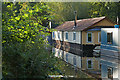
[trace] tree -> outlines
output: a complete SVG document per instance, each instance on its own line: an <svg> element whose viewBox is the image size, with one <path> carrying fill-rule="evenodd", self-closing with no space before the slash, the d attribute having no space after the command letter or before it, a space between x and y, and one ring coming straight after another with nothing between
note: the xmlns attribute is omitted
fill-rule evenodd
<svg viewBox="0 0 120 80"><path fill-rule="evenodd" d="M75 11L77 11L77 19L79 20L80 19L84 19L90 17L89 15L90 5L89 3L81 2L83 3L79 2L50 2L45 4L49 4L47 5L55 11L52 11L51 13L55 18L51 21L55 22L53 23L53 27L56 26L57 26L61 24L66 21L70 21L74 20L74 15L75 17L74 12Z"/></svg>
<svg viewBox="0 0 120 80"><path fill-rule="evenodd" d="M44 77L48 75L51 70L51 66L54 66L55 60L55 58L53 58L53 54L50 53L47 49L47 47L50 45L47 45L46 35L47 37L49 35L48 31L50 30L46 27L44 27L47 23L51 17L49 14L50 10L48 6L44 3L31 3L23 2L25 3L20 2L15 4L6 2L2 5L4 6L2 17L3 17L2 20L3 21L2 26L2 41L3 47L2 45L3 61L3 77L12 78L25 78Z"/></svg>
<svg viewBox="0 0 120 80"><path fill-rule="evenodd" d="M119 10L120 3L116 2L91 2L91 7L90 16L93 17L107 16L109 18L113 21L116 22L117 18L118 15L119 17L120 9Z"/></svg>

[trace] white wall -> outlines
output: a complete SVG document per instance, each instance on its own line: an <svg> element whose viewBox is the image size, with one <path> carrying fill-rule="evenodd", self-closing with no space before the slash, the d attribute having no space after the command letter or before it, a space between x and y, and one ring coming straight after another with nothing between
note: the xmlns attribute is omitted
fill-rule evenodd
<svg viewBox="0 0 120 80"><path fill-rule="evenodd" d="M113 32L113 42L112 46L118 46L119 42L118 44L118 36L119 38L118 33L118 28L102 28L101 31L101 37L102 35L101 40L102 45L103 44L107 44L107 32Z"/></svg>
<svg viewBox="0 0 120 80"><path fill-rule="evenodd" d="M64 59L66 62L66 54L68 54L68 63L72 64L73 65L74 65L73 60L74 56L76 60L76 67L81 68L81 57L68 52L65 52L64 50Z"/></svg>
<svg viewBox="0 0 120 80"><path fill-rule="evenodd" d="M53 30L52 35L52 39L54 40L58 40L62 41L62 31L54 31ZM60 33L60 40L58 37L58 33ZM54 32L55 36L56 37L53 37L53 33Z"/></svg>
<svg viewBox="0 0 120 80"><path fill-rule="evenodd" d="M75 56L76 60L76 67L81 68L81 57L68 52L55 48L53 48L53 50L55 54L55 56L62 59L62 56L64 56L63 60L64 58L64 62L65 61L73 65L75 65L73 63L73 59ZM68 61L66 61L66 55L68 55ZM60 55L58 55L58 52L60 52Z"/></svg>
<svg viewBox="0 0 120 80"><path fill-rule="evenodd" d="M118 30L118 36L119 46L120 48L120 27ZM120 52L120 49L119 50Z"/></svg>
<svg viewBox="0 0 120 80"><path fill-rule="evenodd" d="M73 40L73 34L74 32L73 31L69 32L68 33L68 40L66 40L66 30L64 33L64 41L71 42L72 43L76 43L81 44L81 30L80 32L76 32L76 40Z"/></svg>
<svg viewBox="0 0 120 80"><path fill-rule="evenodd" d="M64 41L74 43L81 44L81 31L77 32L76 33L76 40L73 40L73 33L75 32L71 31L71 33L69 30L68 35L68 40L66 40L66 32L68 31L65 31L63 32L64 36ZM63 41L62 37L63 39L62 35L62 31L54 31L55 37L53 39L53 31L52 34L52 39L54 40L58 40ZM60 40L58 37L58 33L60 33Z"/></svg>

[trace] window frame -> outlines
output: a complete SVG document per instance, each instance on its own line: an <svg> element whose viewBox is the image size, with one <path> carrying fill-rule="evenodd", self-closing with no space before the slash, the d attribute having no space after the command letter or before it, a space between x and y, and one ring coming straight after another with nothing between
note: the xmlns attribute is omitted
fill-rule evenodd
<svg viewBox="0 0 120 80"><path fill-rule="evenodd" d="M65 39L68 40L68 32L65 32ZM67 37L66 35L67 33Z"/></svg>
<svg viewBox="0 0 120 80"><path fill-rule="evenodd" d="M75 42L76 38L76 32L73 32L73 39ZM74 36L74 34L75 34L75 35Z"/></svg>
<svg viewBox="0 0 120 80"><path fill-rule="evenodd" d="M107 44L113 44L113 32L107 32ZM112 40L109 41L111 42L108 42L108 33L111 34L112 34ZM109 38L111 39L111 37Z"/></svg>
<svg viewBox="0 0 120 80"><path fill-rule="evenodd" d="M100 44L101 40L101 38L100 40L101 36L101 32L98 32L98 41Z"/></svg>
<svg viewBox="0 0 120 80"><path fill-rule="evenodd" d="M60 32L58 32L58 39L60 39Z"/></svg>
<svg viewBox="0 0 120 80"><path fill-rule="evenodd" d="M87 69L93 69L93 60L91 59L87 59ZM91 61L91 68L88 67L89 63L88 65L88 61Z"/></svg>
<svg viewBox="0 0 120 80"><path fill-rule="evenodd" d="M113 68L108 66L107 70L108 76L107 74L108 78L109 79L113 79ZM110 72L112 73L109 73L109 71L110 69L111 71Z"/></svg>
<svg viewBox="0 0 120 80"><path fill-rule="evenodd" d="M73 65L76 66L77 66L77 62L76 57L75 55L73 58Z"/></svg>
<svg viewBox="0 0 120 80"><path fill-rule="evenodd" d="M66 53L66 62L68 62L68 53Z"/></svg>
<svg viewBox="0 0 120 80"><path fill-rule="evenodd" d="M58 50L58 57L60 57L60 50Z"/></svg>
<svg viewBox="0 0 120 80"><path fill-rule="evenodd" d="M92 32L91 32L87 32L87 43L92 43ZM91 41L88 41L88 34L90 33L91 35Z"/></svg>

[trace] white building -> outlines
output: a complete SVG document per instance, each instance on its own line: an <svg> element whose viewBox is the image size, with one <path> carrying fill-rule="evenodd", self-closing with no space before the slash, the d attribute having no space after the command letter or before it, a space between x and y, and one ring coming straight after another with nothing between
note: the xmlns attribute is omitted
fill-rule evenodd
<svg viewBox="0 0 120 80"><path fill-rule="evenodd" d="M101 76L103 80L106 79L104 80L108 79L107 80L109 79L120 80L120 28L102 28L101 33Z"/></svg>

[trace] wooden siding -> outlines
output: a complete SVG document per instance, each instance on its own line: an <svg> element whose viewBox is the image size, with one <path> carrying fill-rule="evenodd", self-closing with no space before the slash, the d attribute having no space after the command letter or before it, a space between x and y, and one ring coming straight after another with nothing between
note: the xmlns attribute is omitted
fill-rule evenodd
<svg viewBox="0 0 120 80"><path fill-rule="evenodd" d="M59 31L54 31L54 36L56 37L53 37L53 32L52 34L52 38L53 40L57 40L69 42L74 43L81 44L81 32L75 32L76 33L76 40L73 40L73 33L75 33L71 31L72 32L68 32L68 40L66 40L66 30L65 32ZM60 40L58 37L58 33L60 33Z"/></svg>
<svg viewBox="0 0 120 80"><path fill-rule="evenodd" d="M100 31L82 31L82 44L93 44L91 45L100 44L102 43L98 42L98 32L102 32ZM112 23L106 19L105 19L101 21L100 22L92 26L92 27L99 26L112 26L116 25ZM92 43L88 43L87 40L87 32L92 32Z"/></svg>
<svg viewBox="0 0 120 80"><path fill-rule="evenodd" d="M54 36L56 37L53 37L53 31L52 34L52 39L54 40L58 40L62 41L63 40L62 37L62 31L54 31ZM58 37L58 32L60 35L60 40Z"/></svg>
<svg viewBox="0 0 120 80"><path fill-rule="evenodd" d="M95 44L99 45L100 43L98 40L98 33L101 31L83 31L82 34L82 44L90 44L95 45ZM92 32L92 42L90 43L87 42L87 32Z"/></svg>
<svg viewBox="0 0 120 80"><path fill-rule="evenodd" d="M64 41L74 43L81 44L81 32L75 32L76 33L76 40L73 40L73 33L75 33L71 31L72 32L68 32L68 40L66 40L66 30L64 33Z"/></svg>
<svg viewBox="0 0 120 80"><path fill-rule="evenodd" d="M93 26L114 26L116 24L112 23L106 19L103 20Z"/></svg>

